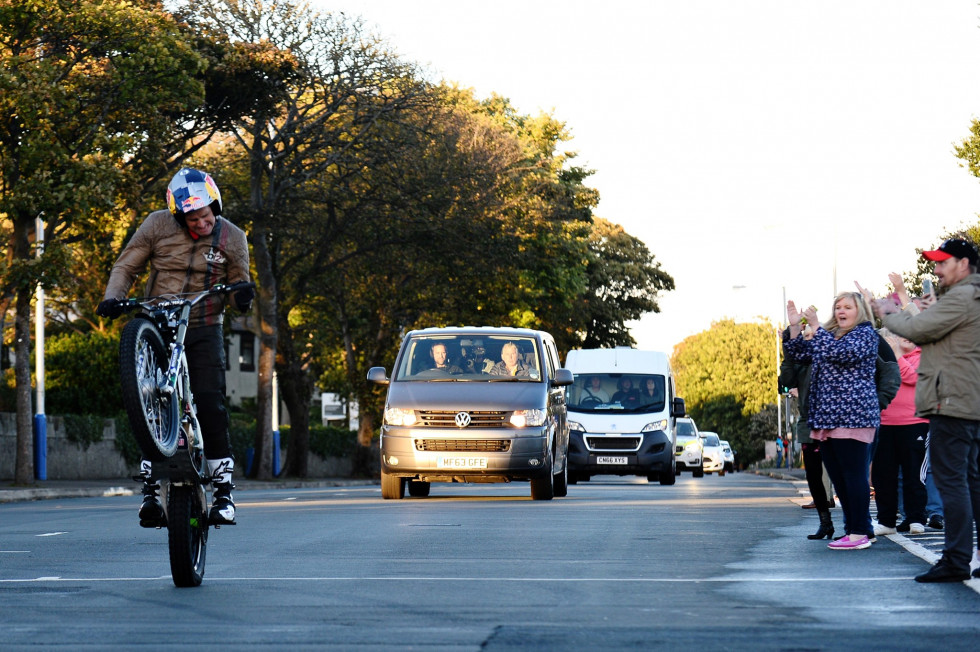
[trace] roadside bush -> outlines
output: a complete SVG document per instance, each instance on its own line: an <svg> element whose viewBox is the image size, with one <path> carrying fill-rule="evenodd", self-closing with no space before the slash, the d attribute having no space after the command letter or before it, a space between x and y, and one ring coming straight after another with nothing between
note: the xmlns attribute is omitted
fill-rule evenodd
<svg viewBox="0 0 980 652"><path fill-rule="evenodd" d="M232 450L237 466L244 472L247 460L247 450L253 446L255 437L256 423L255 417L246 413L233 411L229 413L229 432Z"/></svg>
<svg viewBox="0 0 980 652"><path fill-rule="evenodd" d="M45 344L45 387L46 411L50 414L99 415L110 418L123 409L119 384L118 360L119 338L118 333L103 333L93 331L85 333L66 333L48 337Z"/></svg>
<svg viewBox="0 0 980 652"><path fill-rule="evenodd" d="M128 417L125 411L121 411L114 416L116 430L115 448L125 460L128 465L134 468L138 468L142 455L140 448L134 437Z"/></svg>
<svg viewBox="0 0 980 652"><path fill-rule="evenodd" d="M356 443L357 432L343 428L330 426L310 425L310 450L322 458L334 457L343 458L348 458L352 456ZM290 426L284 424L280 429L280 439L282 447L288 447L290 431Z"/></svg>

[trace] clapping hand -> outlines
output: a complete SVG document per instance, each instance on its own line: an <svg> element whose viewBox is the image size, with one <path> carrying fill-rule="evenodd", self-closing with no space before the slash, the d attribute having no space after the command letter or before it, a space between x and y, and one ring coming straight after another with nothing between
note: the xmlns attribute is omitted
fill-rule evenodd
<svg viewBox="0 0 980 652"><path fill-rule="evenodd" d="M808 328L815 329L819 323L816 308L812 305L811 305L803 311L803 318Z"/></svg>
<svg viewBox="0 0 980 652"><path fill-rule="evenodd" d="M803 324L806 323L808 329L811 329L817 322L816 310L812 305L800 313L792 300L787 302L787 317L789 324L790 337L794 338L800 333L803 328Z"/></svg>

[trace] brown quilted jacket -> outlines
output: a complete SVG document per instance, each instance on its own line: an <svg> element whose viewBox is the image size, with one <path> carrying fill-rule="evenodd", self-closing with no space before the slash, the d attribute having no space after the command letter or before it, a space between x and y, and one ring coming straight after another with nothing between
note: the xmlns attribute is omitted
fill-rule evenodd
<svg viewBox="0 0 980 652"><path fill-rule="evenodd" d="M195 240L172 216L168 210L154 211L145 219L122 252L113 267L105 293L104 299L119 299L126 298L136 278L150 265L150 272L144 296L200 291L218 284L229 284L249 280L249 261L246 235L241 229L222 217L217 217L211 236ZM226 295L215 294L200 302L192 312L189 327L222 324Z"/></svg>

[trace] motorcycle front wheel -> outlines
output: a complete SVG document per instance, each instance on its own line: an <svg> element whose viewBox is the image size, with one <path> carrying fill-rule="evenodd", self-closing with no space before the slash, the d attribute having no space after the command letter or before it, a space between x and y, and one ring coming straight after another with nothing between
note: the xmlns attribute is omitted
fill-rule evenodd
<svg viewBox="0 0 980 652"><path fill-rule="evenodd" d="M177 449L180 426L180 405L176 393L167 393L160 390L165 385L165 375L169 366L167 347L155 326L147 319L135 318L124 327L120 342L120 373L122 398L135 438L143 453L144 458L152 462L162 461L172 456Z"/></svg>

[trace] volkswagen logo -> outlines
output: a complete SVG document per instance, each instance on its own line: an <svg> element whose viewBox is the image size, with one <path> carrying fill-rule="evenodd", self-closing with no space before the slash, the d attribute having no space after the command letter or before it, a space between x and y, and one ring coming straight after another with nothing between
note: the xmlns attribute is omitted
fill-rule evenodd
<svg viewBox="0 0 980 652"><path fill-rule="evenodd" d="M470 425L471 421L471 417L469 413L460 411L455 416L455 422L458 427L464 428Z"/></svg>

